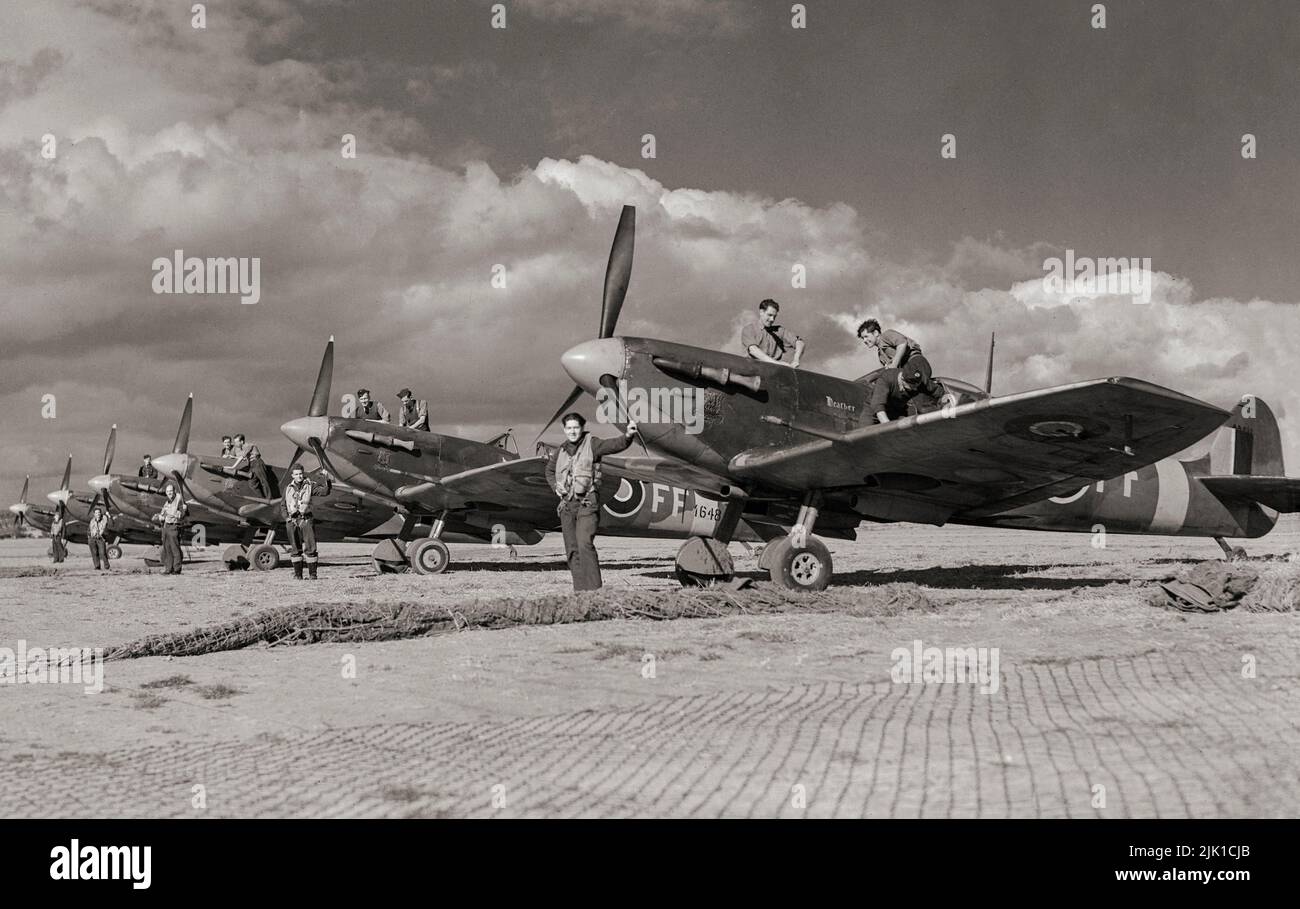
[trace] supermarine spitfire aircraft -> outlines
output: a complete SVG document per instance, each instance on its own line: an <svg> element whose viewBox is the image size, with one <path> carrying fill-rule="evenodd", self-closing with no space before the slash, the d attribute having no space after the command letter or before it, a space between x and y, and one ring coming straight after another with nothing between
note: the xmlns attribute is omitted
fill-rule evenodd
<svg viewBox="0 0 1300 909"><path fill-rule="evenodd" d="M734 572L726 544L742 519L768 539L760 564L775 582L792 589L824 589L832 575L832 559L825 545L812 532L850 540L861 521L967 524L1065 531L1211 536L1231 555L1225 537L1260 537L1272 528L1279 512L1295 512L1300 501L1300 479L1284 476L1280 436L1273 413L1262 400L1249 396L1230 411L1139 379L1117 376L997 397L968 383L943 378L958 406L877 425L868 405L871 374L854 381L662 340L612 336L618 305L603 312L601 336L565 352L561 365L581 390L603 400L631 389L702 395L703 426L689 426L661 412L637 421L640 433L654 448L710 479L726 506L712 531L686 543L677 557L679 578L700 580L729 578ZM625 206L616 232L607 280L626 289L632 262L634 208ZM1189 462L1172 458L1218 430L1208 455Z"/></svg>
<svg viewBox="0 0 1300 909"><path fill-rule="evenodd" d="M8 507L15 516L15 535L25 524L47 533L50 531L56 514L61 511L64 519L64 537L69 542L86 543L87 527L92 509L97 504L103 504L109 520L107 527L110 538L108 553L111 559L119 559L122 555L120 544L124 542L139 543L155 542L157 533L151 528L147 519L139 520L133 516L114 512L107 502L101 503L98 496L90 498L73 494L70 489L72 458L69 454L59 489L46 494L55 507L48 509L35 507L27 502L29 480L25 481L19 502ZM111 465L116 441L116 425L111 429L104 457L105 470Z"/></svg>
<svg viewBox="0 0 1300 909"><path fill-rule="evenodd" d="M202 524L208 541L231 543L221 556L230 570L249 566L266 571L278 567L281 558L274 537L283 526L282 502L260 496L248 471L236 471L221 458L199 457L188 452L193 408L193 395L187 399L172 452L152 459L161 476L152 482L129 477L103 475L91 481L92 488L102 489L116 504L139 513L156 514L165 500L165 485L175 481L190 509L190 526ZM340 541L360 538L391 519L391 509L313 470L307 473L317 490L313 498L316 536L320 541ZM284 481L301 451L288 466L282 469L268 463L266 470Z"/></svg>
<svg viewBox="0 0 1300 909"><path fill-rule="evenodd" d="M545 479L546 455L520 458L509 430L483 442L356 418L328 416L335 339L329 338L307 415L285 423L280 430L300 448L314 452L325 471L334 478L399 511L404 517L395 538L382 541L371 555L377 571L402 571L410 567L421 574L440 574L451 562L447 542L488 543L501 546L532 545L559 528L556 497ZM722 512L721 501L710 491L718 485L713 477L703 474L704 485L693 484L697 472L664 459L646 456L604 458L600 527L605 535L681 538L711 533ZM732 538L742 542L762 539L747 523L733 527Z"/></svg>

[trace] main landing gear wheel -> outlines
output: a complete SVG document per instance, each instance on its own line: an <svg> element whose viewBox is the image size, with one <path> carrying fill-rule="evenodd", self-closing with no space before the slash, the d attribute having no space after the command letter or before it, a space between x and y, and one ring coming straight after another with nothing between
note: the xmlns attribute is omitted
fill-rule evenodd
<svg viewBox="0 0 1300 909"><path fill-rule="evenodd" d="M253 547L248 551L247 556L250 567L264 571L269 571L278 568L280 561L280 555L278 550L274 545L263 543Z"/></svg>
<svg viewBox="0 0 1300 909"><path fill-rule="evenodd" d="M827 587L833 572L833 564L829 551L819 539L809 536L802 548L794 547L788 536L765 547L762 566L767 568L772 581L789 590L804 591L821 591Z"/></svg>
<svg viewBox="0 0 1300 909"><path fill-rule="evenodd" d="M730 581L734 576L734 565L726 543L711 538L693 537L685 542L676 555L675 574L682 587L705 587Z"/></svg>
<svg viewBox="0 0 1300 909"><path fill-rule="evenodd" d="M377 574L406 572L410 567L405 554L397 542L390 538L383 540L375 546L371 554L372 564Z"/></svg>
<svg viewBox="0 0 1300 909"><path fill-rule="evenodd" d="M108 557L112 560L119 560L122 558L123 554L122 550L120 546L115 545L108 547L107 551Z"/></svg>
<svg viewBox="0 0 1300 909"><path fill-rule="evenodd" d="M429 538L412 542L408 549L407 554L414 571L419 574L437 574L445 571L450 562L450 555L448 547L440 540Z"/></svg>

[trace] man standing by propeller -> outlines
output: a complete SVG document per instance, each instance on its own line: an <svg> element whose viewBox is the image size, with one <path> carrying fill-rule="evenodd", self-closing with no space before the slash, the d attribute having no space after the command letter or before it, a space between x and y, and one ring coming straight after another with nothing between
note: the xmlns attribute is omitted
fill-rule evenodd
<svg viewBox="0 0 1300 909"><path fill-rule="evenodd" d="M547 461L546 474L548 482L560 498L558 508L567 559L575 591L599 589L602 585L599 560L594 541L598 526L599 506L598 493L601 479L600 460L605 456L619 453L628 448L637 430L636 422L629 422L623 436L616 439L596 439L585 430L585 418L573 411L561 419L567 441L553 451Z"/></svg>
<svg viewBox="0 0 1300 909"><path fill-rule="evenodd" d="M67 553L65 538L65 510L61 504L56 510L52 520L50 529L52 561L56 564L61 563L65 560Z"/></svg>
<svg viewBox="0 0 1300 909"><path fill-rule="evenodd" d="M164 488L167 499L159 513L153 517L153 521L162 525L161 538L163 574L180 574L183 558L179 540L180 528L188 512L188 508L173 482L168 482Z"/></svg>
<svg viewBox="0 0 1300 909"><path fill-rule="evenodd" d="M110 568L107 543L105 539L109 519L102 506L94 505L88 524L87 538L93 565L95 570L106 570Z"/></svg>
<svg viewBox="0 0 1300 909"><path fill-rule="evenodd" d="M294 464L291 471L291 479L284 492L284 501L286 513L286 530L291 550L291 559L295 579L303 579L304 560L311 580L317 580L317 552L311 506L312 484L307 479L302 464Z"/></svg>

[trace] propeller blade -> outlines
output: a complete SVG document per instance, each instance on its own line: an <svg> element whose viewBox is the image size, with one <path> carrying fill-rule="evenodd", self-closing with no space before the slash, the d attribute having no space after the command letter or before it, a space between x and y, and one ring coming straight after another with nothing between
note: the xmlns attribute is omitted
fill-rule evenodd
<svg viewBox="0 0 1300 909"><path fill-rule="evenodd" d="M288 481L294 467L305 452L303 448L299 445L296 449L288 465L280 478L280 488L283 490Z"/></svg>
<svg viewBox="0 0 1300 909"><path fill-rule="evenodd" d="M635 236L635 206L624 205L612 244L605 277L599 333L601 339L613 336L631 277Z"/></svg>
<svg viewBox="0 0 1300 909"><path fill-rule="evenodd" d="M69 490L71 468L72 466L72 455L69 453L60 488L61 490L65 491Z"/></svg>
<svg viewBox="0 0 1300 909"><path fill-rule="evenodd" d="M117 429L116 424L113 424L110 433L105 452L102 474L109 474L115 450Z"/></svg>
<svg viewBox="0 0 1300 909"><path fill-rule="evenodd" d="M332 380L334 352L334 337L330 336L321 364L312 397L308 406L307 416L318 417L327 415L330 401L330 395Z"/></svg>
<svg viewBox="0 0 1300 909"><path fill-rule="evenodd" d="M30 475L26 475L19 502L22 504L27 504L27 497L30 479Z"/></svg>
<svg viewBox="0 0 1300 909"><path fill-rule="evenodd" d="M192 417L193 397L192 392L188 398L184 409L172 453L187 453L190 435Z"/></svg>
<svg viewBox="0 0 1300 909"><path fill-rule="evenodd" d="M613 395L617 414L626 414L628 409L619 397L618 385L618 381L613 375L606 373L599 377L599 384ZM636 435L647 457L651 456L648 450L648 447L638 431Z"/></svg>
<svg viewBox="0 0 1300 909"><path fill-rule="evenodd" d="M572 406L582 394L583 389L579 386L575 386L567 397L541 430L534 443L534 447L540 441L552 424Z"/></svg>

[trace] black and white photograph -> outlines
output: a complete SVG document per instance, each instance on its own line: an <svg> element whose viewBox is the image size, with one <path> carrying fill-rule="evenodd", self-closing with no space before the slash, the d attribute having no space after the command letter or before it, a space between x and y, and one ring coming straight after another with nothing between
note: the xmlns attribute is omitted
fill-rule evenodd
<svg viewBox="0 0 1300 909"><path fill-rule="evenodd" d="M1105 822L1287 821L1300 813L1300 150L1300 5L1291 0L206 0L6 0L0 7L0 761L0 817L14 822L236 820L272 843L295 821L400 821L417 838L463 819L519 821L530 839L555 821L852 820L941 836L959 819L1068 831L1095 820L1118 844L1070 867L1096 881L1248 882L1263 839ZM166 872L162 841L104 836L50 836L24 874L127 892Z"/></svg>

